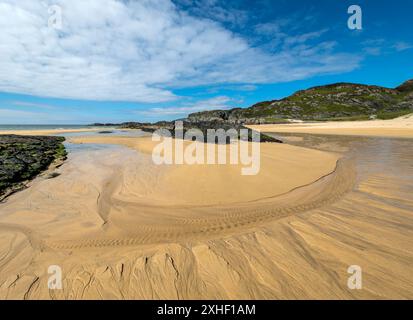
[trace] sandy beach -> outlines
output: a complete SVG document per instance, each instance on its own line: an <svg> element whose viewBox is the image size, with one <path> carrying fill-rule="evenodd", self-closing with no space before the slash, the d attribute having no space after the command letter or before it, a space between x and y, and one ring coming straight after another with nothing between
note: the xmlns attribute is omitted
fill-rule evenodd
<svg viewBox="0 0 413 320"><path fill-rule="evenodd" d="M413 150L410 139L392 139L327 136L321 141L307 134L286 144L262 144L261 149L261 170L257 176L242 176L238 166L176 165L154 165L150 154L154 144L148 137L95 135L70 137L68 143L87 148L69 153L69 157L54 179L37 178L28 189L13 195L0 205L0 299L265 299L357 299L412 298L413 228L413 168L411 164ZM47 288L49 265L60 265L63 271L63 290L51 290ZM363 290L349 290L347 268L357 264L363 268ZM97 149L87 149L89 145L104 146Z"/></svg>
<svg viewBox="0 0 413 320"><path fill-rule="evenodd" d="M288 192L297 187L309 184L334 171L339 155L320 151L300 148L285 144L261 144L261 159L260 170L257 175L247 176L242 175L242 164L233 165L228 163L224 165L176 165L154 166L158 178L148 180L145 184L130 180L126 181L127 186L134 194L145 195L145 201L170 205L208 205L254 201L265 198L272 197ZM158 142L153 142L151 137L138 138L130 137L110 137L102 136L81 137L71 138L70 141L74 143L85 143L123 145L149 156ZM230 149L226 147L228 160ZM185 141L185 148L191 143ZM137 171L137 167L130 170Z"/></svg>
<svg viewBox="0 0 413 320"><path fill-rule="evenodd" d="M357 136L386 137L413 138L413 115L406 116L391 120L354 121L342 122L333 122L301 123L287 124L265 125L254 125L248 126L252 129L262 132L293 133L307 133L318 134L341 135Z"/></svg>
<svg viewBox="0 0 413 320"><path fill-rule="evenodd" d="M324 307L311 300L413 300L413 55L412 22L413 1L347 1L127 0L0 0L0 300L55 300L129 300L135 316L146 319L222 319L244 317L259 319L268 313L276 318L284 306L288 316L301 311L322 315ZM110 303L88 311L94 316L114 306ZM373 309L379 313L387 307L379 301ZM33 313L45 303L34 303L28 310ZM345 303L341 306L355 317L356 311ZM312 306L298 307L299 300L309 301ZM11 315L24 310L11 304ZM391 306L386 311L394 316L396 309Z"/></svg>

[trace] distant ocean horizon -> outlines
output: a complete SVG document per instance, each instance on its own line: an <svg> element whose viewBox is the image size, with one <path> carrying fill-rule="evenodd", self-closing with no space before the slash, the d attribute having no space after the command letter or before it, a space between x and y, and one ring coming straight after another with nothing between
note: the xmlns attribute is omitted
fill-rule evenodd
<svg viewBox="0 0 413 320"><path fill-rule="evenodd" d="M54 124L34 125L26 124L22 125L12 124L0 124L0 130L42 130L63 129L77 129L90 128L94 126L88 125L81 125L77 124L69 125Z"/></svg>

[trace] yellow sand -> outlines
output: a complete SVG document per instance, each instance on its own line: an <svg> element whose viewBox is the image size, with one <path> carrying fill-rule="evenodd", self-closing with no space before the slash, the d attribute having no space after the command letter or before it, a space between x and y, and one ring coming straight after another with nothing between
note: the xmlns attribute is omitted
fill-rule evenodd
<svg viewBox="0 0 413 320"><path fill-rule="evenodd" d="M333 174L337 154L278 144L263 145L261 173L256 177L241 177L239 168L154 166L149 153L154 144L148 139L100 136L76 138L77 142L116 143L130 147L70 154L69 159L58 171L61 175L53 179L38 178L30 188L11 196L6 203L0 204L0 299L307 299L413 298L412 266L413 262L413 204L411 183L384 170L360 177L351 160L341 161ZM352 291L347 288L347 267L358 264L363 270L363 290ZM58 265L62 268L63 290L47 290L49 265ZM407 147L405 156L410 157Z"/></svg>
<svg viewBox="0 0 413 320"><path fill-rule="evenodd" d="M299 186L308 184L333 171L336 165L338 157L337 155L314 150L300 148L285 144L260 144L260 169L258 175L246 176L242 175L242 168L252 166L240 164L210 165L206 164L198 165L179 165L161 166L158 170L168 170L162 178L158 178L155 185L141 184L133 186L135 194L146 194L148 198L159 203L176 204L199 204L206 205L220 203L233 203L251 201L285 193ZM151 137L140 138L128 137L93 136L72 138L71 141L77 143L95 143L118 144L126 146L149 155L153 154L152 149L160 142L153 142ZM226 146L228 160L230 157L229 152L230 146ZM185 142L184 149L192 143ZM202 144L205 149L206 155L206 146Z"/></svg>
<svg viewBox="0 0 413 320"><path fill-rule="evenodd" d="M413 138L413 115L410 115L391 120L354 121L346 122L330 122L304 123L285 124L263 125L254 125L248 126L251 128L261 132L288 133L302 133L325 134L339 135L362 136L397 137L402 138Z"/></svg>

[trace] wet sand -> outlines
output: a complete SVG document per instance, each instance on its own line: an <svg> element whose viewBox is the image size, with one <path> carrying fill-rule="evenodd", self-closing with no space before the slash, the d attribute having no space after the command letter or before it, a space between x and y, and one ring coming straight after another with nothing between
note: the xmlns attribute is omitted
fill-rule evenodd
<svg viewBox="0 0 413 320"><path fill-rule="evenodd" d="M285 144L260 144L260 165L258 174L249 176L242 175L242 168L250 168L252 164L237 164L213 165L204 164L190 165L175 165L153 166L148 164L144 171L138 167L127 167L128 172L123 177L123 189L127 188L130 195L129 201L135 201L139 199L147 204L155 203L167 205L211 205L254 201L286 193L300 186L309 184L334 171L338 160L337 154L314 150L306 149ZM102 136L74 137L69 140L75 143L85 143L123 145L144 154L147 158L151 158L152 150L160 142L153 142L151 137L138 138L125 136L121 137ZM226 146L226 159L230 160L230 148ZM206 144L201 143L201 147L206 155L207 151ZM184 151L192 143L184 142ZM173 158L176 153L173 149ZM124 193L122 197L128 197Z"/></svg>
<svg viewBox="0 0 413 320"><path fill-rule="evenodd" d="M185 175L176 168L154 166L148 152L150 144L117 137L76 137L78 142L120 144L129 148L108 145L102 149L70 153L68 162L58 170L61 175L54 179L37 179L29 189L14 195L0 206L0 298L35 299L122 299L126 298L143 299L348 299L413 298L413 147L410 139L361 138L288 134L289 145L276 145L279 151L263 147L262 176L253 182L244 183L244 177L221 168L227 176L239 190L239 196L225 189L229 182L219 191L227 194L228 198L200 197L205 202L194 203L198 187L201 192L212 188L213 171L202 173L205 168L186 168ZM63 290L47 290L47 267L52 264L60 265L63 270ZM363 269L363 290L350 290L347 286L347 267L358 264ZM187 188L191 197L186 197L178 189L186 182L197 188ZM255 187L247 194L249 183ZM178 179L167 180L174 173ZM195 179L202 175L206 180ZM175 182L174 188L166 188Z"/></svg>

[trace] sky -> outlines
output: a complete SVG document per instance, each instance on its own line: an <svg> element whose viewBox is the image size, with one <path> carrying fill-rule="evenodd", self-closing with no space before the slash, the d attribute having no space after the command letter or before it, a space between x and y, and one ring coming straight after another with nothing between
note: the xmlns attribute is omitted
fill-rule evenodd
<svg viewBox="0 0 413 320"><path fill-rule="evenodd" d="M152 122L185 118L189 113L207 110L248 107L258 102L283 98L301 89L337 82L350 82L395 87L413 77L413 0L313 0L122 0L0 0L0 124L86 124L98 122L118 123L128 121ZM362 11L362 30L348 28L348 7L358 5Z"/></svg>

